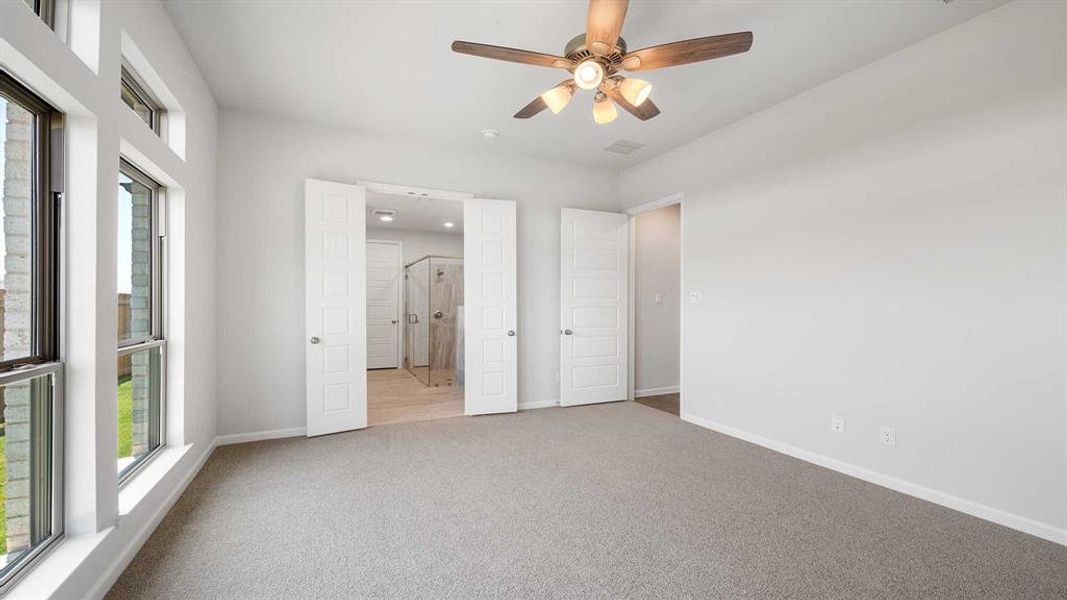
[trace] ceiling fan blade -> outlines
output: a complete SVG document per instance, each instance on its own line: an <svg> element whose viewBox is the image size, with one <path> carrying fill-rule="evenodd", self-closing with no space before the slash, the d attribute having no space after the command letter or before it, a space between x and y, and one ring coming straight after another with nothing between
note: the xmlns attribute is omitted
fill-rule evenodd
<svg viewBox="0 0 1067 600"><path fill-rule="evenodd" d="M586 47L593 55L604 56L614 51L618 39L620 35L628 6L628 0L590 0L587 19L586 40Z"/></svg>
<svg viewBox="0 0 1067 600"><path fill-rule="evenodd" d="M498 60L540 66L562 68L568 68L573 65L568 59L558 56L518 49L456 40L452 43L451 48L454 52Z"/></svg>
<svg viewBox="0 0 1067 600"><path fill-rule="evenodd" d="M745 52L750 49L753 41L753 32L736 33L685 40L641 49L627 54L623 57L622 67L630 71L647 70L699 62Z"/></svg>
<svg viewBox="0 0 1067 600"><path fill-rule="evenodd" d="M630 103L620 92L616 86L605 83L601 85L600 90L604 92L608 97L625 110L643 121L648 120L660 114L660 109L653 103L651 99L646 98L641 104L636 106Z"/></svg>
<svg viewBox="0 0 1067 600"><path fill-rule="evenodd" d="M539 113L548 108L548 106L542 98L541 96L538 96L514 115L514 118L521 119L527 119Z"/></svg>

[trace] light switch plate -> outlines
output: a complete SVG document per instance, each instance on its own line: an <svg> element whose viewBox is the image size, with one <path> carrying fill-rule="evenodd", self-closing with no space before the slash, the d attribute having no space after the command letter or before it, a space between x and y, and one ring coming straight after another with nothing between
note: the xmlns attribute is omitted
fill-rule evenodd
<svg viewBox="0 0 1067 600"><path fill-rule="evenodd" d="M658 292L654 294L654 303L657 304L662 304L663 300L663 294Z"/></svg>
<svg viewBox="0 0 1067 600"><path fill-rule="evenodd" d="M694 304L698 304L702 302L702 293L699 291L689 291L689 301Z"/></svg>

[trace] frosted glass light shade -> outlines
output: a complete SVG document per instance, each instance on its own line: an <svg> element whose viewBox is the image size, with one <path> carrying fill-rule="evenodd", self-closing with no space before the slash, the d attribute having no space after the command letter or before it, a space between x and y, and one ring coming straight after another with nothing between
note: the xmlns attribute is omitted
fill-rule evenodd
<svg viewBox="0 0 1067 600"><path fill-rule="evenodd" d="M639 106L647 99L653 87L647 81L631 78L626 78L621 83L619 87L620 94L629 102L634 106Z"/></svg>
<svg viewBox="0 0 1067 600"><path fill-rule="evenodd" d="M594 121L598 124L606 124L612 122L617 118L618 114L617 110L612 101L606 97L602 98L594 102L593 113Z"/></svg>
<svg viewBox="0 0 1067 600"><path fill-rule="evenodd" d="M574 75L574 81L580 88L588 90L596 89L604 79L604 68L597 60L586 60L581 63L575 68Z"/></svg>
<svg viewBox="0 0 1067 600"><path fill-rule="evenodd" d="M573 95L573 88L569 85L560 85L549 90L541 95L542 99L548 107L554 114L558 114L567 106Z"/></svg>

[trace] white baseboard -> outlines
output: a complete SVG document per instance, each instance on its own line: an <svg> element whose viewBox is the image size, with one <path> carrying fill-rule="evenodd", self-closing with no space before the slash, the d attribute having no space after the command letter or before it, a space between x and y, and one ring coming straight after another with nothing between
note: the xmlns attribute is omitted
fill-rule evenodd
<svg viewBox="0 0 1067 600"><path fill-rule="evenodd" d="M517 407L519 411L560 406L559 405L559 399L551 399L547 400L535 401L519 403Z"/></svg>
<svg viewBox="0 0 1067 600"><path fill-rule="evenodd" d="M274 439L303 436L306 434L306 428L302 427L292 428L222 435L215 438L215 445L219 446Z"/></svg>
<svg viewBox="0 0 1067 600"><path fill-rule="evenodd" d="M679 393L681 389L677 386L667 386L669 387L649 388L634 391L634 396L635 398L659 395L675 393Z"/></svg>
<svg viewBox="0 0 1067 600"><path fill-rule="evenodd" d="M920 485L809 451L781 442L713 421L689 414L683 414L681 418L686 421L823 467L918 498L1060 544L1067 546L1067 529L1061 528Z"/></svg>
<svg viewBox="0 0 1067 600"><path fill-rule="evenodd" d="M197 460L194 466L156 509L144 525L123 549L86 595L87 598L102 599L114 584L186 489L202 468L215 449L216 445L213 441Z"/></svg>

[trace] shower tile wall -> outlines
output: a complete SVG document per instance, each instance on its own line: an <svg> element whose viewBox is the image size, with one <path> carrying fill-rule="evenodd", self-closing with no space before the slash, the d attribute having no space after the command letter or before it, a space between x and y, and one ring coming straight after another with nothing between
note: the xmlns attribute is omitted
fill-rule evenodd
<svg viewBox="0 0 1067 600"><path fill-rule="evenodd" d="M430 384L436 386L455 385L459 382L457 365L458 347L457 342L460 338L459 312L463 302L463 259L433 257L430 261L432 275L430 294L431 325L429 362L430 366Z"/></svg>

